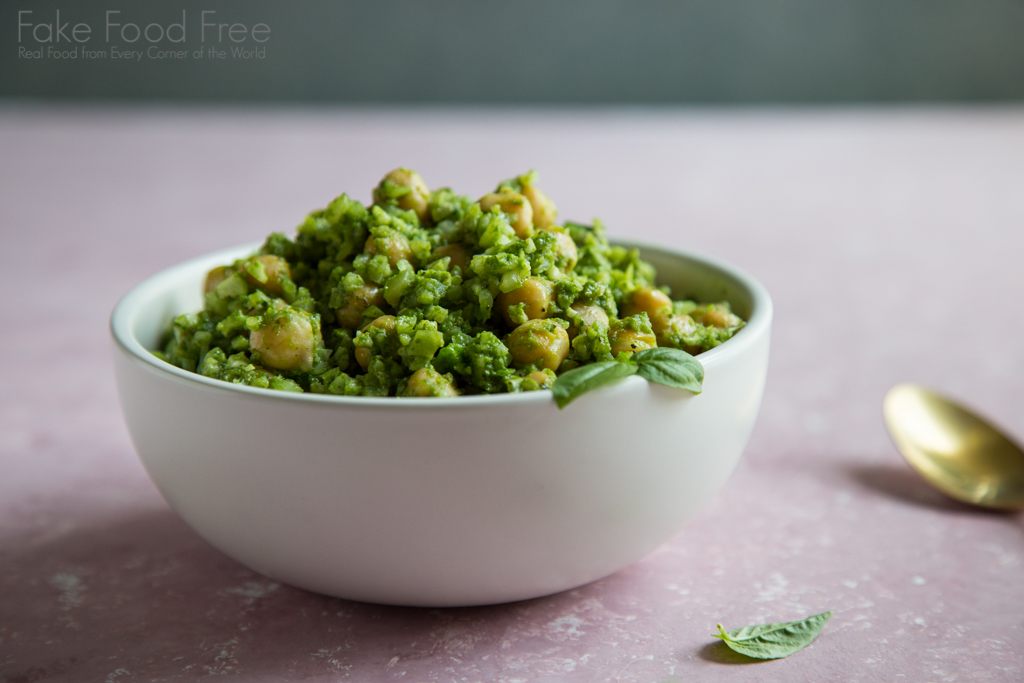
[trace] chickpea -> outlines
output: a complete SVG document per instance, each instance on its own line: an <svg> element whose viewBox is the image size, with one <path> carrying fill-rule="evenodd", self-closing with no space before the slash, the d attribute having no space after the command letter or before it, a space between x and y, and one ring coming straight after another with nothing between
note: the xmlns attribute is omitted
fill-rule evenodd
<svg viewBox="0 0 1024 683"><path fill-rule="evenodd" d="M571 236L564 232L553 230L547 230L556 236L557 242L556 254L558 259L562 262L561 266L564 271L569 271L575 266L578 260L578 253L576 245Z"/></svg>
<svg viewBox="0 0 1024 683"><path fill-rule="evenodd" d="M571 307L578 315L582 326L589 327L597 323L601 323L605 326L609 326L609 316L603 308L591 304L575 303ZM571 339L575 337L579 331L576 326L570 326L568 333Z"/></svg>
<svg viewBox="0 0 1024 683"><path fill-rule="evenodd" d="M540 370L528 373L527 378L534 381L543 389L550 388L555 379L554 375L550 373Z"/></svg>
<svg viewBox="0 0 1024 683"><path fill-rule="evenodd" d="M637 352L657 346L657 340L654 334L632 329L626 326L612 325L613 328L609 336L611 349L611 353L616 356L620 353L627 352Z"/></svg>
<svg viewBox="0 0 1024 683"><path fill-rule="evenodd" d="M409 188L409 192L398 197L396 201L398 207L404 210L410 210L415 212L419 220L423 223L429 216L429 202L431 193L420 175L415 171L404 168L399 168L392 171L385 176L373 193L374 203L379 204L386 204L390 199L384 189L385 182L400 187Z"/></svg>
<svg viewBox="0 0 1024 683"><path fill-rule="evenodd" d="M432 257L435 260L446 257L450 259L450 268L457 266L461 269L464 274L469 272L469 264L473 255L469 248L461 244L455 243L444 245L434 250Z"/></svg>
<svg viewBox="0 0 1024 683"><path fill-rule="evenodd" d="M521 194L510 191L487 194L479 200L482 211L490 211L492 207L498 206L501 211L509 215L511 219L511 224L517 236L523 240L533 235L533 209L529 201Z"/></svg>
<svg viewBox="0 0 1024 683"><path fill-rule="evenodd" d="M724 328L733 327L742 323L742 320L737 316L724 308L720 308L713 306L708 306L706 310L697 309L694 313L693 319L697 322L703 325L711 325L717 328Z"/></svg>
<svg viewBox="0 0 1024 683"><path fill-rule="evenodd" d="M576 303L571 307L576 311L584 325L589 326L599 322L605 325L609 325L609 317L607 313L603 308L590 304Z"/></svg>
<svg viewBox="0 0 1024 683"><path fill-rule="evenodd" d="M552 200L543 192L533 185L525 185L522 189L522 195L527 198L532 208L534 227L543 230L554 225L557 215L557 210Z"/></svg>
<svg viewBox="0 0 1024 683"><path fill-rule="evenodd" d="M622 308L621 315L630 316L643 312L647 314L651 322L653 331L657 334L664 329L672 312L671 308L672 302L670 298L658 289L651 287L645 287L636 290L628 296Z"/></svg>
<svg viewBox="0 0 1024 683"><path fill-rule="evenodd" d="M497 295L496 301L507 324L512 327L519 325L511 317L508 309L521 303L525 304L524 312L529 320L546 318L554 299L552 285L545 280L537 278L527 278L519 288L508 292L502 292Z"/></svg>
<svg viewBox="0 0 1024 683"><path fill-rule="evenodd" d="M568 355L570 347L568 333L559 320L530 320L516 328L509 336L507 342L513 362L519 366L536 365L555 371Z"/></svg>
<svg viewBox="0 0 1024 683"><path fill-rule="evenodd" d="M696 330L696 326L694 321L689 315L670 315L666 319L666 323L662 329L656 333L657 341L660 346L672 346L671 340L678 340L686 336L693 334Z"/></svg>
<svg viewBox="0 0 1024 683"><path fill-rule="evenodd" d="M205 281L204 290L205 293L210 293L222 282L230 276L234 272L226 266L220 266L213 269L208 273Z"/></svg>
<svg viewBox="0 0 1024 683"><path fill-rule="evenodd" d="M396 329L396 316L386 315L377 318L365 326L364 330L370 327L380 328L386 331L389 336L394 336ZM370 347L366 347L356 346L354 354L356 359L363 370L367 370L375 351Z"/></svg>
<svg viewBox="0 0 1024 683"><path fill-rule="evenodd" d="M314 354L319 340L314 334L313 327L308 317L300 313L293 311L252 332L249 339L250 348L259 362L266 367L278 370L295 370L303 372L308 371L312 366Z"/></svg>
<svg viewBox="0 0 1024 683"><path fill-rule="evenodd" d="M458 396L459 392L453 384L450 375L443 375L429 366L418 370L410 376L404 390L401 395L408 397L451 397Z"/></svg>
<svg viewBox="0 0 1024 683"><path fill-rule="evenodd" d="M335 311L337 322L339 326L352 330L359 328L363 322L363 312L370 306L383 306L385 302L384 298L378 287L368 284L360 287L353 291L347 298L344 306Z"/></svg>
<svg viewBox="0 0 1024 683"><path fill-rule="evenodd" d="M255 258L256 261L262 264L266 275L266 282L261 283L255 278L251 274L247 274L247 281L251 286L258 287L270 295L279 296L283 294L283 288L281 282L281 278L290 278L290 269L286 260L274 255L263 255Z"/></svg>
<svg viewBox="0 0 1024 683"><path fill-rule="evenodd" d="M416 265L415 258L408 240L404 235L396 232L390 232L386 235L378 237L370 236L366 241L363 252L371 257L381 252L387 257L391 266L395 268L400 260L407 260L414 268Z"/></svg>

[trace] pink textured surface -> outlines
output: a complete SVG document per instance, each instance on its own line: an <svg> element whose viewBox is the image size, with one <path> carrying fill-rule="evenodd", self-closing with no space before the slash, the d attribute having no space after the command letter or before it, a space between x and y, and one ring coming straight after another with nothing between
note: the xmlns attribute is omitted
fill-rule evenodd
<svg viewBox="0 0 1024 683"><path fill-rule="evenodd" d="M3 395L0 399L0 678L9 682L189 680L219 673L247 680L560 681L1021 681L1024 673L1024 515L986 513L948 501L921 482L901 460L884 433L879 404L888 386L915 380L973 403L1020 440L1024 432L1024 268L1024 109L525 112L451 111L64 109L8 105L0 110L0 191ZM225 558L190 531L164 504L137 461L121 420L112 377L106 317L120 295L147 275L186 258L290 228L308 211L344 190L366 199L380 174L400 164L418 168L429 183L482 194L500 179L535 166L566 218L602 217L616 234L687 247L733 261L765 282L778 310L771 370L761 416L742 464L712 505L677 537L637 565L580 590L528 602L475 609L414 610L351 603L277 585ZM797 618L831 608L836 615L813 646L785 661L742 663L708 637L719 620L729 627Z"/></svg>

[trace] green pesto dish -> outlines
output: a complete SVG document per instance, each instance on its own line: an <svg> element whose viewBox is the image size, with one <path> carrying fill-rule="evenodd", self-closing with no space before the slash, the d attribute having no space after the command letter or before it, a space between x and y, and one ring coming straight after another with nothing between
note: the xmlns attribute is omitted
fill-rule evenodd
<svg viewBox="0 0 1024 683"><path fill-rule="evenodd" d="M177 316L160 358L183 369L219 380L277 390L351 396L444 397L551 389L557 378L583 366L619 362L642 371L656 362L649 349L675 349L678 356L697 355L730 339L745 324L726 303L673 300L667 287L656 287L654 267L640 258L639 251L609 244L602 224L558 223L555 204L537 186L534 172L501 182L494 192L475 201L446 188L430 191L417 173L403 168L390 172L373 191L373 205L366 206L344 194L306 217L294 238L272 233L256 254L210 271L205 281L205 309Z"/></svg>

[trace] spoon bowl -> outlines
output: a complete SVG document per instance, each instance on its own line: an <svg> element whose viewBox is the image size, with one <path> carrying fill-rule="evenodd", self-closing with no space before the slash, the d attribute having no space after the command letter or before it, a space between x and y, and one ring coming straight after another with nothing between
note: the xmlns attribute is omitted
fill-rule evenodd
<svg viewBox="0 0 1024 683"><path fill-rule="evenodd" d="M884 400L883 411L888 431L900 452L925 480L945 494L959 501L990 508L1008 510L1024 508L1024 450L989 423L957 403L913 384L901 384L890 389Z"/></svg>

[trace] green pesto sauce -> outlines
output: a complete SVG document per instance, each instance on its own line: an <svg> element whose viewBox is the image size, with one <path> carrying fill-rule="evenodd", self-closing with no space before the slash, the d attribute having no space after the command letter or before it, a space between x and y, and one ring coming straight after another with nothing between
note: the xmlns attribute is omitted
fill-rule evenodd
<svg viewBox="0 0 1024 683"><path fill-rule="evenodd" d="M416 173L401 168L389 174L373 192L375 204L367 207L344 194L305 218L293 238L274 232L255 255L211 271L207 279L204 310L175 317L165 348L154 355L183 369L225 381L275 390L357 396L443 396L528 391L548 388L557 374L589 363L622 359L643 348L666 345L697 355L730 339L744 324L724 302L710 303L660 297L663 306L642 305L651 289L670 296L667 287L655 288L655 269L634 250L611 245L599 220L590 225L557 221L553 203L537 189L535 172L501 182L496 190L506 202L484 211L480 203L446 188L429 192ZM542 327L543 334L510 336L514 329L534 317L559 323ZM522 215L532 207L532 222Z"/></svg>

